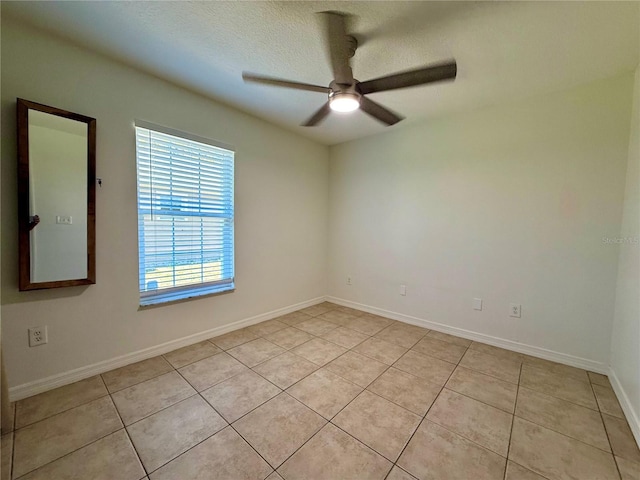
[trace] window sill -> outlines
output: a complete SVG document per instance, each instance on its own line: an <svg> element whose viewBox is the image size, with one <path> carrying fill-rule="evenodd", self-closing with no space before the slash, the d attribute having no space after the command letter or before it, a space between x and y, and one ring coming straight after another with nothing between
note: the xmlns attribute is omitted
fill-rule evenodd
<svg viewBox="0 0 640 480"><path fill-rule="evenodd" d="M235 292L235 283L230 284L202 287L198 287L188 290L171 294L159 294L140 298L139 310L179 303L200 298L220 295Z"/></svg>

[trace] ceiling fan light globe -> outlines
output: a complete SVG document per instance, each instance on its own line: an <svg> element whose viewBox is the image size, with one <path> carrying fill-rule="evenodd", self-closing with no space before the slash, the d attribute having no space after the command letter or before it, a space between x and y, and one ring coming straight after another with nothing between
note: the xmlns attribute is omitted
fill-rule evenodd
<svg viewBox="0 0 640 480"><path fill-rule="evenodd" d="M347 93L339 93L332 96L329 101L331 109L336 112L345 113L354 111L358 109L360 105L360 100L358 95Z"/></svg>

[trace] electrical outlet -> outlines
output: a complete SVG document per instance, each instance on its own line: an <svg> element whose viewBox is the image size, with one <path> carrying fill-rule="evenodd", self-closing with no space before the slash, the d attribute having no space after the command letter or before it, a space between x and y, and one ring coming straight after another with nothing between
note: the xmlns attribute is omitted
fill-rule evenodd
<svg viewBox="0 0 640 480"><path fill-rule="evenodd" d="M406 296L406 285L402 284L400 286L400 292L399 292L401 296Z"/></svg>
<svg viewBox="0 0 640 480"><path fill-rule="evenodd" d="M519 304L510 304L510 317L521 318L521 305Z"/></svg>
<svg viewBox="0 0 640 480"><path fill-rule="evenodd" d="M347 285L352 285L352 279L351 277L347 277L346 282Z"/></svg>
<svg viewBox="0 0 640 480"><path fill-rule="evenodd" d="M33 347L41 345L48 343L47 326L40 326L38 327L32 327L28 329L29 335L29 346Z"/></svg>

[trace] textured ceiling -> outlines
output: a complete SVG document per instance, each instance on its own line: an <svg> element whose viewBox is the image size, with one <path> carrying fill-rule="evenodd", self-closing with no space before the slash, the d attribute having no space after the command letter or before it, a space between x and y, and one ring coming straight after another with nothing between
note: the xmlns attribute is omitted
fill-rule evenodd
<svg viewBox="0 0 640 480"><path fill-rule="evenodd" d="M409 125L428 118L561 89L630 71L638 66L640 2L370 2L2 2L2 15L21 19L188 88L319 141L333 144ZM361 81L451 58L458 62L457 81L374 94L370 97L407 117L395 127L385 127L360 112L347 115L333 114L318 127L306 128L297 126L326 101L321 93L292 91L242 82L242 70L327 86L331 79L317 11L336 10L350 14L350 30L361 43L351 63L356 77Z"/></svg>

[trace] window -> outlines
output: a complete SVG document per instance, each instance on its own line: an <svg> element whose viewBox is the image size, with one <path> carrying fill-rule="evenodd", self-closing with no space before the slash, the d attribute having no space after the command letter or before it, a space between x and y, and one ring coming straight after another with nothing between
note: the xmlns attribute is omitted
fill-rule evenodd
<svg viewBox="0 0 640 480"><path fill-rule="evenodd" d="M214 145L211 141L136 121L136 144L138 195L139 278L140 305L149 305L234 289L234 151Z"/></svg>

